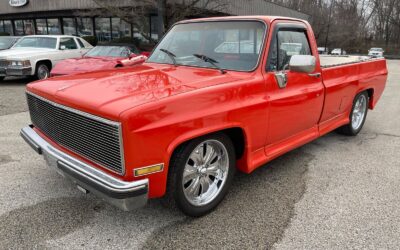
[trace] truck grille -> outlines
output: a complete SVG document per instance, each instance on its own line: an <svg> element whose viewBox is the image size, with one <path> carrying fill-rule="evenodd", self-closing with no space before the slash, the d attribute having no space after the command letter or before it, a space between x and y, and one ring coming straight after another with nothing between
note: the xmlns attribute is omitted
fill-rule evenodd
<svg viewBox="0 0 400 250"><path fill-rule="evenodd" d="M31 119L34 126L58 144L99 165L119 174L124 174L124 164L121 131L120 123L108 120L55 103L30 93L27 93L27 98Z"/></svg>

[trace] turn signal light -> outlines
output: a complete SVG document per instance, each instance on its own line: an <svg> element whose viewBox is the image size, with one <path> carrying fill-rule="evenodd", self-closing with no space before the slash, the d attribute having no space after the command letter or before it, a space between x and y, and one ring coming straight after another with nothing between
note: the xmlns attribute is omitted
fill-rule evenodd
<svg viewBox="0 0 400 250"><path fill-rule="evenodd" d="M134 170L134 176L136 177L150 174L163 171L164 165L165 164L156 164L151 166L140 168Z"/></svg>

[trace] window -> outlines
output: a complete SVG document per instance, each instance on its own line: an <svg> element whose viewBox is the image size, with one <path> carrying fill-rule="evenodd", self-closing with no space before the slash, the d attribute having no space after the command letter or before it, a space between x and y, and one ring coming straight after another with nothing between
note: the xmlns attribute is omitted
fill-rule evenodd
<svg viewBox="0 0 400 250"><path fill-rule="evenodd" d="M78 34L80 36L92 36L93 34L93 28L92 19L90 18L77 18Z"/></svg>
<svg viewBox="0 0 400 250"><path fill-rule="evenodd" d="M150 34L152 39L156 41L158 40L158 16L152 16L154 15L150 16Z"/></svg>
<svg viewBox="0 0 400 250"><path fill-rule="evenodd" d="M19 36L23 36L24 34L24 27L23 20L16 20L14 21L15 27L15 35Z"/></svg>
<svg viewBox="0 0 400 250"><path fill-rule="evenodd" d="M2 20L0 20L0 32L5 32L4 29L4 21Z"/></svg>
<svg viewBox="0 0 400 250"><path fill-rule="evenodd" d="M119 18L112 18L112 40L117 39L125 37L131 37L131 25L123 20L122 20Z"/></svg>
<svg viewBox="0 0 400 250"><path fill-rule="evenodd" d="M78 49L77 45L73 38L61 38L60 41L60 49L64 45L66 50Z"/></svg>
<svg viewBox="0 0 400 250"><path fill-rule="evenodd" d="M163 48L171 52L176 56L174 58L177 64L199 67L216 68L209 61L201 59L201 55L211 58L214 63L223 69L242 71L251 71L256 67L258 62L265 32L265 26L262 22L254 21L231 21L227 22L208 22L190 23L175 25L167 34L157 46L149 59L149 62L164 63L171 64L172 60L168 54L159 49Z"/></svg>
<svg viewBox="0 0 400 250"><path fill-rule="evenodd" d="M43 48L56 49L57 40L56 38L44 37L23 37L25 38L21 38L14 46L17 48L24 48L28 47L33 48Z"/></svg>
<svg viewBox="0 0 400 250"><path fill-rule="evenodd" d="M2 50L10 48L14 43L16 39L12 37L6 36L0 36L0 50Z"/></svg>
<svg viewBox="0 0 400 250"><path fill-rule="evenodd" d="M65 35L73 35L77 33L76 30L76 22L75 18L63 18L63 30Z"/></svg>
<svg viewBox="0 0 400 250"><path fill-rule="evenodd" d="M110 41L111 39L111 27L110 18L95 18L95 21L96 35L98 39L98 41Z"/></svg>
<svg viewBox="0 0 400 250"><path fill-rule="evenodd" d="M90 50L85 56L92 57L99 57L97 56L106 57L127 57L131 54L131 50L129 47L125 46L96 46L96 47Z"/></svg>
<svg viewBox="0 0 400 250"><path fill-rule="evenodd" d="M81 48L85 48L85 47L81 39L77 38L79 39L76 39L78 43Z"/></svg>
<svg viewBox="0 0 400 250"><path fill-rule="evenodd" d="M48 29L48 34L61 34L59 19L47 19Z"/></svg>
<svg viewBox="0 0 400 250"><path fill-rule="evenodd" d="M12 24L10 20L4 20L4 32L9 33L7 34L13 35L13 31Z"/></svg>
<svg viewBox="0 0 400 250"><path fill-rule="evenodd" d="M33 20L23 20L24 26L24 31L25 35L34 35L34 30L35 32Z"/></svg>
<svg viewBox="0 0 400 250"><path fill-rule="evenodd" d="M36 19L36 34L40 35L44 35L48 34L47 29L47 24L46 19Z"/></svg>
<svg viewBox="0 0 400 250"><path fill-rule="evenodd" d="M292 55L311 55L311 51L309 43L307 37L306 32L301 30L279 30L271 45L269 62L268 69L270 71L276 71L283 70L285 66L289 64Z"/></svg>

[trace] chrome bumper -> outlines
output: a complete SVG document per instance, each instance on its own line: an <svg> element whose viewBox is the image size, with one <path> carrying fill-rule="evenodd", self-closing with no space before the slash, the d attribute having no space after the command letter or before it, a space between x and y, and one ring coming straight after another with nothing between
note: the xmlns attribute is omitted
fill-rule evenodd
<svg viewBox="0 0 400 250"><path fill-rule="evenodd" d="M28 76L33 75L32 71L32 67L27 67L15 68L9 67L7 68L0 68L0 76Z"/></svg>
<svg viewBox="0 0 400 250"><path fill-rule="evenodd" d="M63 152L55 148L36 133L32 128L32 126L27 126L21 130L21 136L37 153L43 155L44 158L49 166L54 167L56 171L76 184L81 191L90 192L98 196L107 202L123 210L128 211L146 204L148 197L148 179L130 182L125 182L111 176Z"/></svg>

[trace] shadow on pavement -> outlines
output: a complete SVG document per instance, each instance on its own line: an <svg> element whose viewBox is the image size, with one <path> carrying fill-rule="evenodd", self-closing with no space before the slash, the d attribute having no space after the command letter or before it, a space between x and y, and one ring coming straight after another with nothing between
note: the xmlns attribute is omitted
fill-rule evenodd
<svg viewBox="0 0 400 250"><path fill-rule="evenodd" d="M208 215L198 219L186 218L178 222L169 225L154 232L147 241L143 249L159 249L163 248L180 249L214 248L235 249L246 249L255 248L268 249L280 239L293 214L295 204L302 196L306 189L305 175L309 163L314 157L310 154L306 153L300 148L281 157L260 168L251 174L237 174L232 187L226 198L215 211Z"/></svg>

